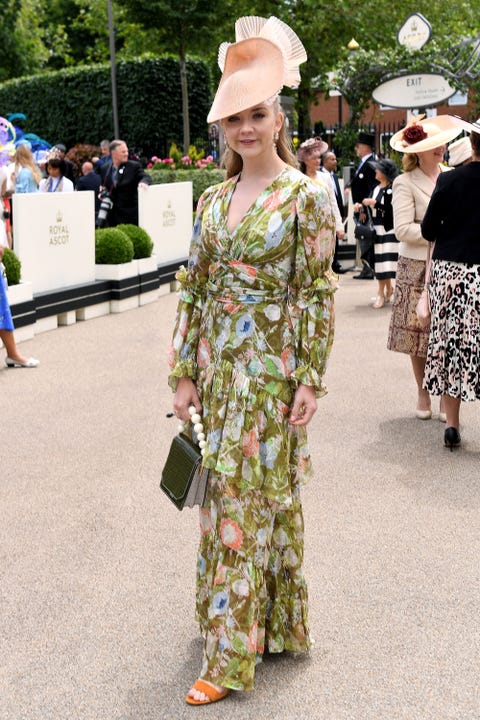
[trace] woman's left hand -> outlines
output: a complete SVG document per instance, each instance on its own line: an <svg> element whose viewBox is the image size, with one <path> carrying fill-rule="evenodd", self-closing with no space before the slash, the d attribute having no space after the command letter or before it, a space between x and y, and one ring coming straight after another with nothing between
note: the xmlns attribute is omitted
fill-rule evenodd
<svg viewBox="0 0 480 720"><path fill-rule="evenodd" d="M317 407L317 403L314 388L311 386L300 384L295 393L289 418L289 422L293 425L299 426L308 424L316 411Z"/></svg>

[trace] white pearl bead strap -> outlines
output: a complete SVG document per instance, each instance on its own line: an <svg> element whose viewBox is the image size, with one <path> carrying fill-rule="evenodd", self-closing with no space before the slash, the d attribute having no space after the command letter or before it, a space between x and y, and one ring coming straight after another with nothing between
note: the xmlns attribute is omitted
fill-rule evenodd
<svg viewBox="0 0 480 720"><path fill-rule="evenodd" d="M193 405L191 405L188 410L193 427L199 446L201 450L201 454L204 455L205 451L206 443L204 431L204 426L201 420L202 418ZM186 427L185 421L180 421L178 428L179 432L184 432Z"/></svg>

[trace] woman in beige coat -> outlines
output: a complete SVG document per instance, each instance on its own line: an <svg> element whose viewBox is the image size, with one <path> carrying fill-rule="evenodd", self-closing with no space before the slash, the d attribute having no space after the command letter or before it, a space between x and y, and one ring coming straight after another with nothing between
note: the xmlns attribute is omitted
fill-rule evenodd
<svg viewBox="0 0 480 720"><path fill-rule="evenodd" d="M450 169L441 164L446 148L446 144L459 135L461 130L448 115L424 119L415 119L391 138L391 146L396 150L405 154L402 162L404 173L394 180L393 189L394 232L400 244L396 280L396 285L387 348L410 356L418 393L415 416L423 421L432 417L430 394L422 387L428 343L429 328L418 321L416 314L416 306L425 284L425 271L427 255L427 242L421 235L421 223L440 172ZM441 410L439 419L445 421L445 415Z"/></svg>

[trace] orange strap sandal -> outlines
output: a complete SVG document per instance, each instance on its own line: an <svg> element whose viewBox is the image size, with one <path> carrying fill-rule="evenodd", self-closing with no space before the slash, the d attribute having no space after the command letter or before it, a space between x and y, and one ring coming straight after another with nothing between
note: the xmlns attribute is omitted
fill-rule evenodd
<svg viewBox="0 0 480 720"><path fill-rule="evenodd" d="M187 694L186 702L191 705L204 705L217 702L225 698L230 692L230 688L225 688L220 692L209 684L201 680L197 680L192 689L198 690L208 697L204 700L196 700Z"/></svg>

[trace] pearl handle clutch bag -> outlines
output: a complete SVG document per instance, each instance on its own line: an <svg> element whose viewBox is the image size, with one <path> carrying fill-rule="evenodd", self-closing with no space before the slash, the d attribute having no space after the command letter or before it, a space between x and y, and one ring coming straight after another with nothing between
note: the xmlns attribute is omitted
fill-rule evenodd
<svg viewBox="0 0 480 720"><path fill-rule="evenodd" d="M180 433L173 439L165 465L162 472L160 487L167 496L179 510L197 505L203 505L205 496L208 476L208 470L201 465L202 456L204 452L205 440L201 418L192 405L189 409L193 429L193 433L197 440L198 444L185 433L185 423L181 423L179 427Z"/></svg>

